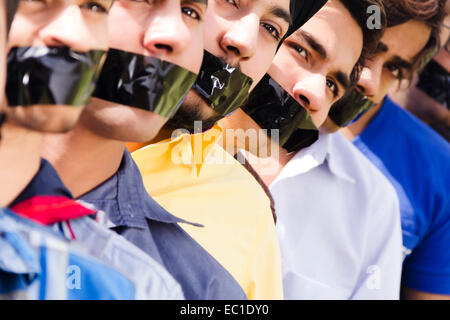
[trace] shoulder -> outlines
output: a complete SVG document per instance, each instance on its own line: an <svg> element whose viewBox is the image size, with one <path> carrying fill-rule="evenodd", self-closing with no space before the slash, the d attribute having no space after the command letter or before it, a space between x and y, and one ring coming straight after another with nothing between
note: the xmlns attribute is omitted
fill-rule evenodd
<svg viewBox="0 0 450 320"><path fill-rule="evenodd" d="M376 191L389 196L392 198L395 196L395 190L389 181L373 163L363 155L359 149L354 146L354 145L339 132L332 135L332 146L330 152L331 157L334 157L334 163L342 170L355 180L355 184L358 189L362 187L373 195L377 195Z"/></svg>

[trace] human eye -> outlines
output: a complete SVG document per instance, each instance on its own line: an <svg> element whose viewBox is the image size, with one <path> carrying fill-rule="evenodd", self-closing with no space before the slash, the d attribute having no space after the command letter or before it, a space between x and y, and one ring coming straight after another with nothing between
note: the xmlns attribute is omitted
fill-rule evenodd
<svg viewBox="0 0 450 320"><path fill-rule="evenodd" d="M308 51L303 47L293 42L287 42L287 45L290 47L304 59L307 61L309 61L310 57L310 55Z"/></svg>
<svg viewBox="0 0 450 320"><path fill-rule="evenodd" d="M232 0L222 0L225 2L233 5L234 7L239 8L239 4L237 3L240 1Z"/></svg>
<svg viewBox="0 0 450 320"><path fill-rule="evenodd" d="M390 72L393 77L399 80L403 79L404 77L404 73L401 67L400 67L394 63L387 63L385 66L388 71Z"/></svg>
<svg viewBox="0 0 450 320"><path fill-rule="evenodd" d="M338 86L335 81L331 79L327 79L326 82L327 87L330 89L333 94L333 95L335 98L339 96L339 90Z"/></svg>
<svg viewBox="0 0 450 320"><path fill-rule="evenodd" d="M278 41L281 39L280 32L276 27L270 24L266 23L261 23L261 26L266 29L269 34L276 40Z"/></svg>
<svg viewBox="0 0 450 320"><path fill-rule="evenodd" d="M202 18L200 14L194 9L190 7L185 6L183 7L182 8L182 13L188 16L193 19L200 21L202 20Z"/></svg>
<svg viewBox="0 0 450 320"><path fill-rule="evenodd" d="M98 2L94 1L90 1L81 5L80 8L89 10L89 11L97 13L108 13L108 9L103 5Z"/></svg>

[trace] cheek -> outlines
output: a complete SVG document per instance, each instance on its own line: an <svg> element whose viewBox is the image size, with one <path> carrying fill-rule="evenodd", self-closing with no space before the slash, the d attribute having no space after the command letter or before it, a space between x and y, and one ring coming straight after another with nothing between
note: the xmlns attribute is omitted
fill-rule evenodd
<svg viewBox="0 0 450 320"><path fill-rule="evenodd" d="M396 87L399 83L397 79L396 79L391 75L390 75L388 71L383 71L380 81L379 89L376 96L374 100L375 103L381 103L390 90L396 90Z"/></svg>
<svg viewBox="0 0 450 320"><path fill-rule="evenodd" d="M95 49L108 50L109 46L108 22L106 14L105 17L101 17L100 19L95 19L87 21L86 24L88 28L92 42L91 49Z"/></svg>
<svg viewBox="0 0 450 320"><path fill-rule="evenodd" d="M214 55L220 57L224 55L224 53L219 44L220 39L220 35L224 34L226 29L226 22L222 19L213 14L209 7L205 16L203 24L203 33L202 31L204 42L204 49Z"/></svg>
<svg viewBox="0 0 450 320"><path fill-rule="evenodd" d="M8 42L8 49L17 46L32 46L37 38L37 35L41 26L25 18L21 15L16 15L10 31Z"/></svg>
<svg viewBox="0 0 450 320"><path fill-rule="evenodd" d="M284 51L280 51L276 56L269 68L268 73L276 82L288 92L291 93L296 84L296 83L299 78L298 72L300 71L299 66L291 61Z"/></svg>
<svg viewBox="0 0 450 320"><path fill-rule="evenodd" d="M243 73L252 78L254 82L252 88L258 83L269 70L271 67L275 54L274 50L270 50L266 48L259 47L256 52L254 56L249 60L241 63L241 66Z"/></svg>
<svg viewBox="0 0 450 320"><path fill-rule="evenodd" d="M120 49L125 51L138 53L142 53L140 37L141 39L142 33L141 28L136 20L126 9L119 5L121 3L116 1L109 13L108 21L109 45L112 48Z"/></svg>
<svg viewBox="0 0 450 320"><path fill-rule="evenodd" d="M203 39L195 34L193 34L192 41L187 50L183 54L184 58L183 59L183 64L177 63L181 66L196 74L199 73L203 58L203 51L204 47L203 43ZM201 33L198 34L201 35Z"/></svg>

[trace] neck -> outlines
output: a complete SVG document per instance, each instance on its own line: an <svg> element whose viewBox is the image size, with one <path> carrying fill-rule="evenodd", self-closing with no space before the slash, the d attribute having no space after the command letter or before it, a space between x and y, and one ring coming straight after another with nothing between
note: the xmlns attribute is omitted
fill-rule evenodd
<svg viewBox="0 0 450 320"><path fill-rule="evenodd" d="M75 198L78 198L101 184L113 176L119 168L124 153L125 143L120 141L110 139L97 135L78 122L77 126L71 131L65 134L45 134L43 152L44 157L50 161L59 174L66 187L71 191Z"/></svg>
<svg viewBox="0 0 450 320"><path fill-rule="evenodd" d="M0 143L0 167L3 168L0 172L0 206L6 207L19 196L37 173L40 167L40 156L42 141L42 135L41 133L26 129L6 122L1 131L2 135Z"/></svg>
<svg viewBox="0 0 450 320"><path fill-rule="evenodd" d="M348 140L352 141L353 139L361 134L371 122L373 119L378 113L382 107L383 103L380 103L380 104L374 107L368 111L357 121L346 127L341 129L340 131Z"/></svg>
<svg viewBox="0 0 450 320"><path fill-rule="evenodd" d="M265 158L259 158L249 152L246 152L246 157L250 165L260 177L264 183L268 188L272 184L279 175L283 169L287 164L295 155L295 153L289 153L283 148L279 147L279 152L273 153L271 157Z"/></svg>

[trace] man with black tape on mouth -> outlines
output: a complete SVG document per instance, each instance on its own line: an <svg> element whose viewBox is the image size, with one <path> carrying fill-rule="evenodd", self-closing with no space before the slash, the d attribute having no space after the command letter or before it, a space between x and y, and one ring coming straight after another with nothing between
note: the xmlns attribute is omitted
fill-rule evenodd
<svg viewBox="0 0 450 320"><path fill-rule="evenodd" d="M377 104L354 122L340 130L367 159L379 169L394 187L399 199L403 244L403 262L401 299L450 299L450 253L447 249L450 241L450 203L448 195L450 191L448 180L450 173L450 146L448 142L414 116L400 107L391 99L390 94L399 89L399 84L404 81L408 83L430 60L438 52L443 19L448 12L449 0L383 0L387 16L387 27L377 49L365 67L358 83L358 90Z"/></svg>
<svg viewBox="0 0 450 320"><path fill-rule="evenodd" d="M279 146L283 148L278 159L274 153L263 160L255 157L259 150L247 149L246 157L267 184L273 196L278 217L277 228L282 254L284 294L286 299L355 299L398 298L401 260L400 224L398 218L398 205L395 193L387 181L344 137L320 134L318 129L326 119L332 105L346 94L357 82L359 73L366 59L375 48L382 34L384 17L381 1L362 1L330 0L317 14L284 42L268 73L251 94L241 113L236 113L223 121L230 125L246 123L238 118L252 117L253 122L246 122L250 128L275 129L273 133L279 133ZM371 290L366 284L364 274L373 263L384 271L380 290ZM367 29L370 8L379 9L379 29ZM361 226L375 223L374 216L385 219L368 229ZM267 171L277 165L279 170ZM361 248L360 243L369 243Z"/></svg>
<svg viewBox="0 0 450 320"><path fill-rule="evenodd" d="M173 216L151 198L145 190L140 173L125 146L126 141L142 142L153 138L164 124L177 110L181 102L194 83L202 62L203 52L203 22L207 6L207 0L187 0L144 1L120 0L113 3L109 16L110 50L89 106L82 113L79 121L73 130L63 135L46 135L44 154L55 166L63 181L77 198L105 212L109 222L104 224L138 247L161 264L180 284L187 299L246 299L245 293L229 273L178 225L190 223Z"/></svg>
<svg viewBox="0 0 450 320"><path fill-rule="evenodd" d="M8 41L8 68L6 86L7 107L5 108L6 120L2 130L2 148L0 148L0 160L3 164L1 172L1 196L3 205L9 204L13 206L36 193L45 193L46 188L42 186L34 191L32 184L41 175L53 170L48 162L41 158L40 154L44 132L64 132L72 128L93 91L96 79L108 50L107 14L113 0L81 1L55 1L49 3L26 1L22 0L15 3L18 7L12 23ZM77 27L77 32L73 32L73 27Z"/></svg>
<svg viewBox="0 0 450 320"><path fill-rule="evenodd" d="M243 166L221 148L220 141L223 131L215 122L238 108L247 97L249 92L267 71L281 43L290 28L290 22L297 16L295 28L299 27L323 5L324 1L276 1L272 0L238 1L214 0L209 3L205 18L205 55L198 79L177 113L168 122L150 145L135 152L133 156L141 171L147 191L163 206L178 217L206 225L201 229L183 224L184 229L213 255L238 281L250 299L282 299L281 270L279 251L269 199L261 186ZM181 129L181 134L174 133L174 129ZM291 2L297 6L290 7Z"/></svg>

